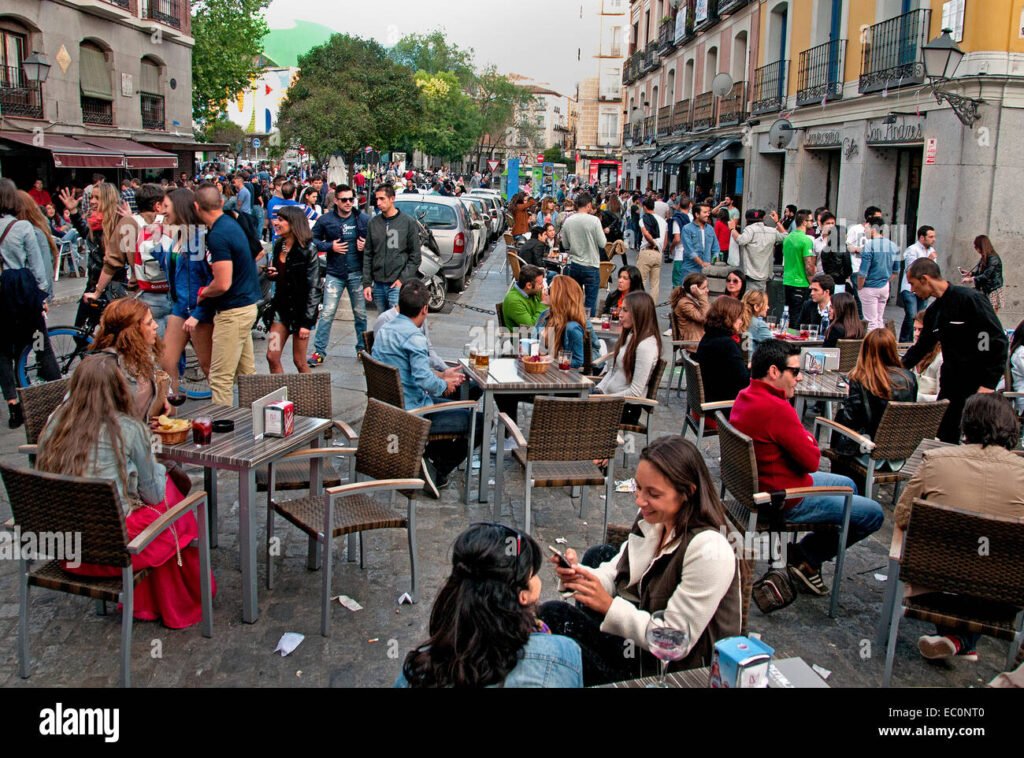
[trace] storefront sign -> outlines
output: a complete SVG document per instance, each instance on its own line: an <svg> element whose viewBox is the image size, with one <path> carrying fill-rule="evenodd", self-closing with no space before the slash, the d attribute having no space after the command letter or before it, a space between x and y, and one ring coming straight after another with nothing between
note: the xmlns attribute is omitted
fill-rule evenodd
<svg viewBox="0 0 1024 758"><path fill-rule="evenodd" d="M881 146L907 144L918 144L923 143L923 120L919 118L899 118L894 124L886 124L882 121L869 121L867 143L872 146Z"/></svg>
<svg viewBox="0 0 1024 758"><path fill-rule="evenodd" d="M926 165L936 165L938 146L937 138L929 138L926 143Z"/></svg>
<svg viewBox="0 0 1024 758"><path fill-rule="evenodd" d="M842 131L838 128L834 129L807 130L804 142L804 147L810 149L841 148L843 145L843 138Z"/></svg>

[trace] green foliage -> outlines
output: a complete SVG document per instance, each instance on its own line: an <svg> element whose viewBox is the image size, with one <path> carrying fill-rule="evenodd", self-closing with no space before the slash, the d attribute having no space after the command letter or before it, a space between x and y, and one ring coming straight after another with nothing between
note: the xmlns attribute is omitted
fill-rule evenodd
<svg viewBox="0 0 1024 758"><path fill-rule="evenodd" d="M195 43L193 50L193 118L197 126L213 121L225 110L227 103L248 86L256 73L255 60L262 51L262 40L269 31L263 13L271 0L192 0L192 33Z"/></svg>
<svg viewBox="0 0 1024 758"><path fill-rule="evenodd" d="M448 160L460 159L472 150L480 133L480 114L475 102L463 91L455 74L445 72L434 74L419 70L415 76L423 107L423 117L414 141L415 147L427 154Z"/></svg>
<svg viewBox="0 0 1024 758"><path fill-rule="evenodd" d="M366 145L385 148L398 144L416 131L422 115L420 94L410 70L393 62L379 43L336 33L327 43L314 48L299 59L300 73L281 108L279 119L284 145L303 145L315 158L324 159L336 154L351 155Z"/></svg>
<svg viewBox="0 0 1024 758"><path fill-rule="evenodd" d="M464 88L469 86L475 77L473 62L474 52L472 48L465 50L449 43L443 31L436 29L425 35L417 34L407 35L397 42L388 54L393 61L414 71L421 71L435 75L446 73L453 74Z"/></svg>
<svg viewBox="0 0 1024 758"><path fill-rule="evenodd" d="M202 142L225 144L230 145L236 155L242 152L246 136L244 130L236 124L223 118L217 121L208 123L200 138Z"/></svg>

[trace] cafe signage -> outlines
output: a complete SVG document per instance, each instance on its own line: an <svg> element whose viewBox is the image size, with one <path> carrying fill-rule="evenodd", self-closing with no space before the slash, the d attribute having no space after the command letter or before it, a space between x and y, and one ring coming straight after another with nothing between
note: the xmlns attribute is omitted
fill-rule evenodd
<svg viewBox="0 0 1024 758"><path fill-rule="evenodd" d="M910 118L900 117L894 123L888 124L881 120L870 121L868 127L867 144L873 146L880 146L910 144L920 144L924 142L923 127L923 120L919 118Z"/></svg>
<svg viewBox="0 0 1024 758"><path fill-rule="evenodd" d="M843 136L841 130L837 128L833 129L807 130L803 145L808 149L837 148L843 147Z"/></svg>

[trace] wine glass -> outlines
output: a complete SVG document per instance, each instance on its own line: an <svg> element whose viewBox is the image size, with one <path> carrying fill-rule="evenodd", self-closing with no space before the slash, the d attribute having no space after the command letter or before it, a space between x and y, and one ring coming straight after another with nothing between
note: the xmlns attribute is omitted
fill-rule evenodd
<svg viewBox="0 0 1024 758"><path fill-rule="evenodd" d="M665 611L658 611L653 613L646 632L646 638L650 652L660 661L660 674L658 683L648 685L648 688L669 688L666 679L668 662L682 659L689 646L689 636L687 632L667 625Z"/></svg>

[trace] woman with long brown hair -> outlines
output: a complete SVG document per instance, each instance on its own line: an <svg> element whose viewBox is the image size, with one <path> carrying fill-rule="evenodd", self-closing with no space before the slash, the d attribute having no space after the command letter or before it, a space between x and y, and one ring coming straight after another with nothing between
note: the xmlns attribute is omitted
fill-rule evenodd
<svg viewBox="0 0 1024 758"><path fill-rule="evenodd" d="M52 262L48 270L50 274L50 292L52 295L52 285L53 279L56 275L59 264L59 256L58 249L51 232L50 225L43 212L33 198L27 192L18 190L19 210L17 216L19 220L28 221L35 228L35 234L41 250L50 257Z"/></svg>
<svg viewBox="0 0 1024 758"><path fill-rule="evenodd" d="M647 292L635 292L626 296L620 311L621 335L611 355L608 371L595 389L602 394L646 398L648 384L660 358L662 349L661 335L657 319L656 308L653 298ZM623 412L623 424L635 424L639 419L641 407L627 404Z"/></svg>
<svg viewBox="0 0 1024 758"><path fill-rule="evenodd" d="M135 417L134 398L113 352L90 353L75 369L67 398L51 417L40 438L37 465L39 471L114 481L125 513L128 538L132 540L185 497L154 457L149 430ZM198 548L189 546L198 537L198 523L191 513L178 520L131 560L134 570L151 570L134 588L134 618L149 621L161 620L165 626L175 629L190 627L202 619ZM63 568L70 573L93 577L120 576L121 568L83 564L75 566L64 563Z"/></svg>
<svg viewBox="0 0 1024 758"><path fill-rule="evenodd" d="M576 639L582 651L584 687L654 674L657 664L649 652L646 633L650 625L659 623L652 614L663 611L665 626L687 632L688 643L679 660L669 666L670 671L691 669L709 665L716 641L739 634L742 626L741 568L726 533L731 532L724 509L702 455L695 445L679 436L660 437L641 453L636 473L636 505L639 511L630 536L618 550L607 545L590 548L580 561L574 549L564 551L571 568L555 567L563 589L573 591L576 607L560 600L543 604L538 615L555 633ZM622 655L627 639L642 651L638 656Z"/></svg>
<svg viewBox="0 0 1024 758"><path fill-rule="evenodd" d="M550 308L538 319L538 326L544 330L550 351L553 355L562 349L571 353L571 368L576 369L585 368L585 346L589 340L591 347L591 358L598 357L593 354L593 349L596 342L585 309L583 291L578 282L568 276L560 275L553 279L549 289Z"/></svg>
<svg viewBox="0 0 1024 758"><path fill-rule="evenodd" d="M973 245L975 251L980 257L978 264L968 273L961 271L964 275L962 283L969 286L973 286L988 297L996 313L1000 312L1004 304L1003 289L1004 284L1001 257L996 253L988 236L980 235L975 238Z"/></svg>
<svg viewBox="0 0 1024 758"><path fill-rule="evenodd" d="M914 367L913 372L918 382L918 402L933 402L937 401L940 388L940 375L943 362L941 343L936 343L935 348ZM916 343L924 329L924 317L927 309L918 312L915 316L913 328Z"/></svg>
<svg viewBox="0 0 1024 758"><path fill-rule="evenodd" d="M287 206L279 209L272 222L277 236L270 265L267 270L269 278L277 284L272 304L274 319L268 340L267 357L272 375L284 373L281 358L285 344L290 336L294 337L292 348L294 365L299 373L309 373L311 370L306 359L309 336L316 323L322 298L319 257L305 213L299 206Z"/></svg>
<svg viewBox="0 0 1024 758"><path fill-rule="evenodd" d="M854 296L848 293L838 293L832 297L829 312L830 326L825 336L824 347L833 348L837 346L839 340L854 340L863 339L865 335L865 328L859 314Z"/></svg>
<svg viewBox="0 0 1024 758"><path fill-rule="evenodd" d="M167 400L170 378L156 368L163 352L163 345L158 335L156 322L148 306L133 298L123 298L110 303L104 310L96 337L90 349L94 352L109 352L117 356L117 363L123 371L134 399L133 415L141 421L146 422L153 417L169 411Z"/></svg>
<svg viewBox="0 0 1024 758"><path fill-rule="evenodd" d="M716 299L709 310L705 326L705 332L693 358L700 365L706 402L716 402L734 400L739 393L750 384L750 375L745 357L739 345L740 336L743 332L744 306L741 301L726 295Z"/></svg>
<svg viewBox="0 0 1024 758"><path fill-rule="evenodd" d="M913 374L904 369L899 355L895 336L888 329L876 329L868 333L863 342L856 366L849 374L849 395L840 408L836 418L838 422L871 439L876 433L887 404L891 401L902 402L917 402L917 381ZM841 455L860 458L862 463L869 466L869 456L863 454L858 445L848 438L834 435L832 447Z"/></svg>
<svg viewBox="0 0 1024 758"><path fill-rule="evenodd" d="M699 342L704 334L705 323L710 306L709 297L709 284L706 276L698 273L691 273L684 279L683 284L672 291L669 300L678 338L682 341ZM696 347L686 349L695 353Z"/></svg>

